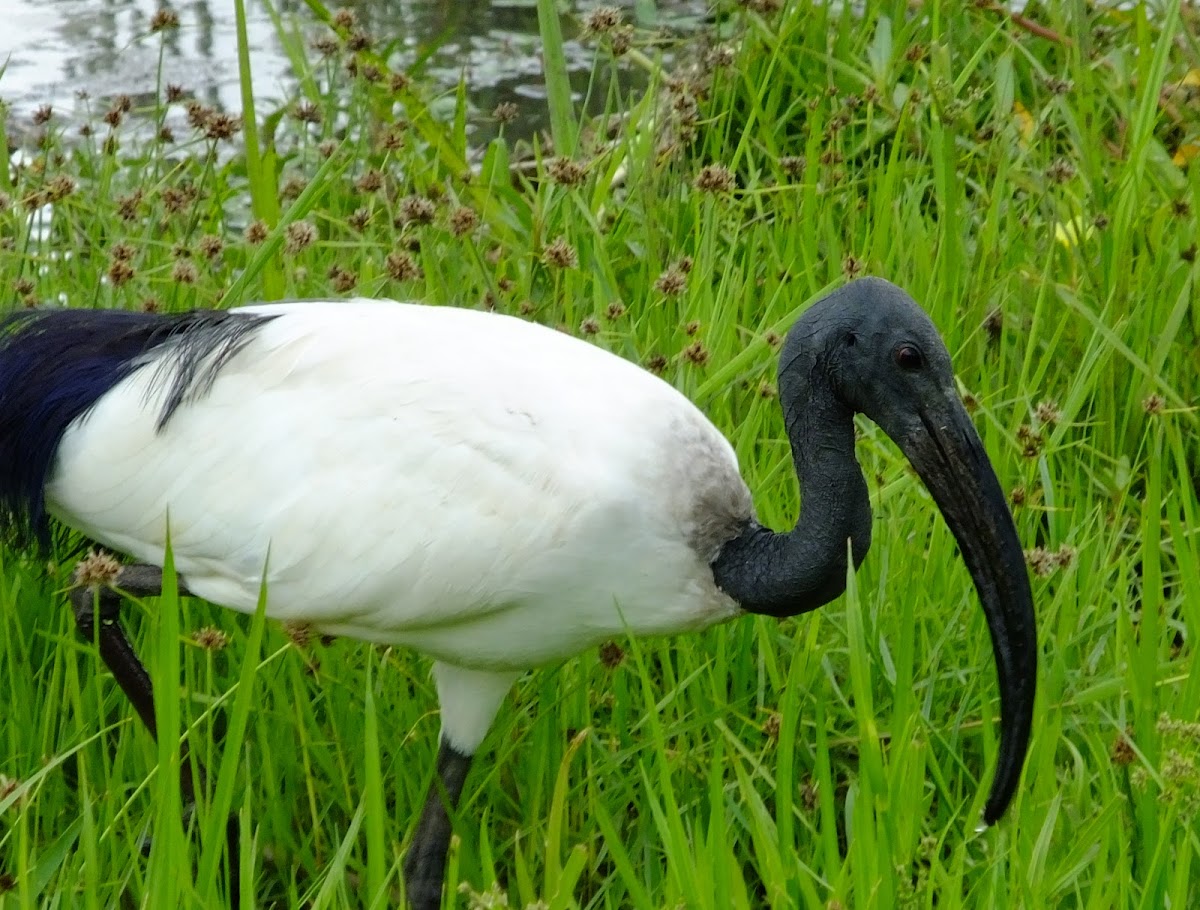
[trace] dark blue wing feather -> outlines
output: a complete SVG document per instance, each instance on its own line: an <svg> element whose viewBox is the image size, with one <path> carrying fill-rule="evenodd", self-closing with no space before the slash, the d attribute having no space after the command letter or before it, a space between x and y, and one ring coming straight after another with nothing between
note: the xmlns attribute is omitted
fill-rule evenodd
<svg viewBox="0 0 1200 910"><path fill-rule="evenodd" d="M169 315L115 311L62 309L19 311L0 320L0 532L21 546L49 543L49 525L45 515L44 490L61 437L72 423L82 417L109 391L143 365L158 364L165 394L158 424L161 431L177 408L207 391L220 368L247 343L256 328L273 317L245 313L201 310Z"/></svg>

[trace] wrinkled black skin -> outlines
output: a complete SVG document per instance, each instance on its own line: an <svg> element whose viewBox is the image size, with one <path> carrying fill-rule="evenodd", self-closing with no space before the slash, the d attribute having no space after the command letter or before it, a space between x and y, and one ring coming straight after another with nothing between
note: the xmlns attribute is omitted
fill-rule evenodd
<svg viewBox="0 0 1200 910"><path fill-rule="evenodd" d="M989 824L999 819L1014 794L1030 736L1036 672L1036 633L1032 599L1022 551L1003 492L956 390L949 354L929 317L906 293L882 279L866 278L849 284L813 305L790 330L780 356L779 395L801 490L802 508L794 530L779 534L754 522L723 546L712 566L716 583L747 611L784 618L815 609L838 597L846 587L848 543L855 569L864 561L872 538L868 490L854 453L854 414L859 411L874 421L896 442L928 487L957 540L987 616L1000 685L1002 726L999 761L984 815Z"/></svg>
<svg viewBox="0 0 1200 910"><path fill-rule="evenodd" d="M412 910L438 910L441 906L446 863L452 832L451 811L457 806L473 756L458 751L443 738L440 743L437 761L437 776L430 786L422 813L410 848L404 860L404 875L407 899Z"/></svg>

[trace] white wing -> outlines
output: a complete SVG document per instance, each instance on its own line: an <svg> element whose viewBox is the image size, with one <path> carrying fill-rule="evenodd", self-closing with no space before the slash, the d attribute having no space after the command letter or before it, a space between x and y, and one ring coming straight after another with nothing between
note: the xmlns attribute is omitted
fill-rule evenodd
<svg viewBox="0 0 1200 910"><path fill-rule="evenodd" d="M713 586L705 545L750 515L749 498L728 443L680 393L644 371L579 340L520 320L472 311L375 302L262 305L246 310L276 315L219 373L210 391L179 409L160 433L155 426L169 374L148 365L115 388L63 436L47 492L50 509L65 522L140 560L162 564L168 528L176 565L193 592L234 609L253 611L265 565L270 615L305 621L334 634L413 644L445 660L469 666L524 667L561 657L622 631L665 632L698 627L729 616L736 608Z"/></svg>

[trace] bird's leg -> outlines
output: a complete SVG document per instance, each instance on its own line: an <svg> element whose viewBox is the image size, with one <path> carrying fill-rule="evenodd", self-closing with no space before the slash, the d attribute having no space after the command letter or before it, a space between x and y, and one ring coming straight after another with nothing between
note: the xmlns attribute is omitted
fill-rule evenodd
<svg viewBox="0 0 1200 910"><path fill-rule="evenodd" d="M110 581L103 584L82 584L72 590L70 595L77 628L84 639L97 643L102 659L152 735L157 739L157 731L151 679L135 653L119 621L121 593L140 597L161 595L162 583L161 569L147 565L133 565L118 568ZM190 798L191 784L190 779L185 787ZM77 576L86 574L82 564ZM189 593L180 585L180 595ZM112 586L119 584L119 591Z"/></svg>
<svg viewBox="0 0 1200 910"><path fill-rule="evenodd" d="M77 586L69 594L78 631L85 640L97 643L101 657L153 737L158 739L151 678L135 652L119 621L121 595L141 597L162 595L162 572L158 567L144 564L107 567L98 572L85 560L76 571ZM185 807L194 807L197 783L202 783L206 773L199 761L195 762L196 778L193 773L186 742L180 748L180 787ZM226 825L226 840L229 860L231 904L237 905L240 888L239 875L239 830L236 815L230 815ZM181 597L191 594L180 581L178 590Z"/></svg>
<svg viewBox="0 0 1200 910"><path fill-rule="evenodd" d="M413 910L437 910L441 907L445 866L452 830L450 812L456 807L473 757L459 752L443 737L440 743L437 762L437 773L430 786L412 844L404 861L404 876L408 900Z"/></svg>
<svg viewBox="0 0 1200 910"><path fill-rule="evenodd" d="M404 875L407 898L413 910L437 910L441 907L445 868L452 830L450 814L457 806L473 756L485 736L499 706L519 674L515 672L469 669L438 661L433 666L441 709L442 724L436 774L430 786L414 838L404 862Z"/></svg>

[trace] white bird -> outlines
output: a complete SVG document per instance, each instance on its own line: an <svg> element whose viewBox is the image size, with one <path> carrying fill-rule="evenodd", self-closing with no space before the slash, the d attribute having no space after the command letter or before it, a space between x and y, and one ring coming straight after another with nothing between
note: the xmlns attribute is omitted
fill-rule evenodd
<svg viewBox="0 0 1200 910"><path fill-rule="evenodd" d="M48 539L47 515L142 564L125 568L113 583L126 593L154 593L168 540L185 591L238 611L254 612L265 573L268 615L332 635L411 646L432 657L443 723L437 773L405 864L406 893L418 910L440 907L451 817L470 764L508 690L521 672L567 657L614 636L694 631L749 611L781 616L812 610L844 590L849 540L856 567L870 547L868 492L853 454L853 413L862 410L894 438L925 480L959 541L989 619L1002 693L1002 748L985 818L995 822L1015 791L1030 733L1036 656L1032 603L1019 542L998 483L955 389L948 355L928 317L900 289L878 279L863 279L814 304L792 329L782 351L779 389L804 501L796 529L780 535L758 524L731 445L694 405L664 381L588 343L522 320L478 311L376 301L286 303L174 315L62 310L16 313L0 324L0 517L7 532L28 546ZM109 593L99 631L101 654L153 732L150 682L115 623L115 596ZM75 598L80 627L90 639L95 631L92 591Z"/></svg>

